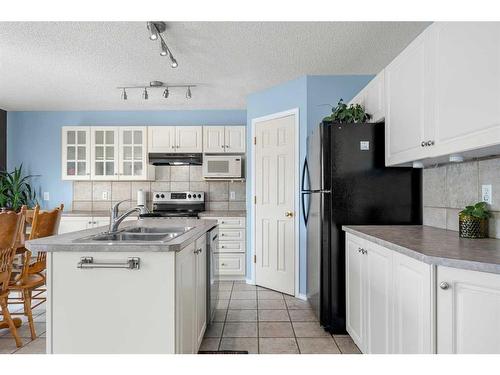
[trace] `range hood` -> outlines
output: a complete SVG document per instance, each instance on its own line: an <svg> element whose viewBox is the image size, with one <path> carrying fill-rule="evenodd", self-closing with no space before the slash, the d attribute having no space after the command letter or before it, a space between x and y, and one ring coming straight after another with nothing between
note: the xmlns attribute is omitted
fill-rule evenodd
<svg viewBox="0 0 500 375"><path fill-rule="evenodd" d="M202 165L202 153L149 153L149 163L156 166L169 165Z"/></svg>

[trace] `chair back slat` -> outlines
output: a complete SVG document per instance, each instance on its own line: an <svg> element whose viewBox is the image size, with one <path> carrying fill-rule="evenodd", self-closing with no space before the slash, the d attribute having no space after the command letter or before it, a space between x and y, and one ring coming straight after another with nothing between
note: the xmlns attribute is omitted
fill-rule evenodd
<svg viewBox="0 0 500 375"><path fill-rule="evenodd" d="M7 291L15 252L15 245L19 232L19 228L24 225L26 209L24 206L19 213L9 211L0 213L0 294L1 294Z"/></svg>

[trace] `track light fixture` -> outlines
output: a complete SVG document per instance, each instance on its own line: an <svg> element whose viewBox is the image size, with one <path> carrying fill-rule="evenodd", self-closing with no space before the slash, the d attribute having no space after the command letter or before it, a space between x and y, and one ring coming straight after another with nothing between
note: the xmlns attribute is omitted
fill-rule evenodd
<svg viewBox="0 0 500 375"><path fill-rule="evenodd" d="M160 81L152 81L147 85L125 86L120 86L116 88L121 90L121 100L128 100L128 95L127 90L142 90L142 100L149 100L149 90L156 89L163 89L162 96L164 99L168 99L170 96L170 89L182 88L186 89L185 96L186 99L192 99L192 93L191 88L195 87L198 85L190 84L180 84L176 85L166 84Z"/></svg>
<svg viewBox="0 0 500 375"><path fill-rule="evenodd" d="M149 39L154 41L160 39L160 56L169 56L171 63L171 68L177 68L178 64L167 44L162 34L166 29L166 25L164 22L156 21L147 21L147 28L150 34Z"/></svg>

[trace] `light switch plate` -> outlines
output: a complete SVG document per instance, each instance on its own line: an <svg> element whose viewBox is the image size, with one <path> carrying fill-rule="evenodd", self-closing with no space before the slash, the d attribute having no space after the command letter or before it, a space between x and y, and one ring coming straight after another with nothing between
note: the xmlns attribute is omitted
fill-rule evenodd
<svg viewBox="0 0 500 375"><path fill-rule="evenodd" d="M50 196L49 192L43 192L43 199L44 201L48 201L50 200Z"/></svg>
<svg viewBox="0 0 500 375"><path fill-rule="evenodd" d="M492 185L482 185L482 201L483 201L491 205L492 203Z"/></svg>
<svg viewBox="0 0 500 375"><path fill-rule="evenodd" d="M370 148L370 142L368 141L360 141L360 150L369 150Z"/></svg>
<svg viewBox="0 0 500 375"><path fill-rule="evenodd" d="M235 192L234 191L230 191L230 200L235 200Z"/></svg>
<svg viewBox="0 0 500 375"><path fill-rule="evenodd" d="M109 196L108 191L103 191L102 194L102 200L106 200L110 199L107 197Z"/></svg>

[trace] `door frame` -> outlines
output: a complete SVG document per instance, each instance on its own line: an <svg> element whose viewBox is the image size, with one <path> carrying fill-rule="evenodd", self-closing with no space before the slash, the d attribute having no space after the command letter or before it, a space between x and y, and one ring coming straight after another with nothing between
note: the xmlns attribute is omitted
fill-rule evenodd
<svg viewBox="0 0 500 375"><path fill-rule="evenodd" d="M250 231L252 234L253 245L251 251L251 283L256 285L256 269L254 261L256 254L255 247L256 233L255 231L256 225L255 207L254 198L256 191L255 176L256 178L255 161L255 143L254 145L255 129L257 123L286 117L291 115L295 116L295 124L294 141L295 145L294 149L295 155L295 205L294 209L295 221L295 259L294 282L294 291L295 297L299 297L300 277L300 251L300 217L298 213L300 210L300 171L299 154L300 150L299 145L299 134L300 128L299 107L251 119L251 168L250 172L252 184L251 195L251 206L250 211L252 219L250 223Z"/></svg>

